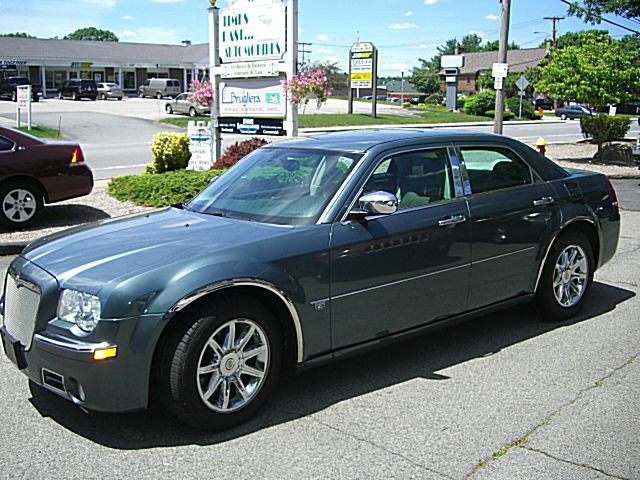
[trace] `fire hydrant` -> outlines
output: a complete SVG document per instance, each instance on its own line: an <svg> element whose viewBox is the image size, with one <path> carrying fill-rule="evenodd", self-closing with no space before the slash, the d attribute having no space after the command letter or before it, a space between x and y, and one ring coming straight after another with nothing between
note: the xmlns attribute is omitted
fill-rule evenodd
<svg viewBox="0 0 640 480"><path fill-rule="evenodd" d="M540 136L537 141L536 143L536 147L537 151L543 155L546 153L546 147L547 143L544 137Z"/></svg>

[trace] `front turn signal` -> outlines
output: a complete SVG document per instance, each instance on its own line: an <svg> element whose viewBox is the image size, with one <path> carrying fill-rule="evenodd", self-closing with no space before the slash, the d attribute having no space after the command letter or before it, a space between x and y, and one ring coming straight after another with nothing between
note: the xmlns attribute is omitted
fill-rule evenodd
<svg viewBox="0 0 640 480"><path fill-rule="evenodd" d="M116 357L117 353L117 346L113 346L108 348L95 350L93 354L94 361L95 360L105 360L107 359Z"/></svg>

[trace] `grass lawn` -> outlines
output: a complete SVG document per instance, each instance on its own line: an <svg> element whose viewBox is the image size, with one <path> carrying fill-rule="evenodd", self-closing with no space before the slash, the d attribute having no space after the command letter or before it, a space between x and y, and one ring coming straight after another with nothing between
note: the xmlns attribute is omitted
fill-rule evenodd
<svg viewBox="0 0 640 480"><path fill-rule="evenodd" d="M372 118L369 114L303 114L299 115L299 127L304 128L345 126L362 126L371 125L400 124L418 124L451 123L482 121L491 121L490 117L475 116L462 113L455 113L444 111L425 111L419 113L415 116L406 116L387 114L379 114L376 118ZM170 124L185 128L190 120L201 120L208 121L210 117L197 117L193 118L185 117L173 117L162 119L160 123Z"/></svg>
<svg viewBox="0 0 640 480"><path fill-rule="evenodd" d="M56 139L61 138L57 129L54 129L46 127L37 126L33 125L30 132L25 125L25 127L21 127L17 130L29 134L35 137L49 139Z"/></svg>

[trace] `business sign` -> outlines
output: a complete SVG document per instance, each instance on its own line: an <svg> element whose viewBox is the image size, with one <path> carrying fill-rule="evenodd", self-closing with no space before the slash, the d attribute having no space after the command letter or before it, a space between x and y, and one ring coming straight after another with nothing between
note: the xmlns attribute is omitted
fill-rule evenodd
<svg viewBox="0 0 640 480"><path fill-rule="evenodd" d="M279 76L279 66L277 61L257 61L255 62L241 62L225 64L222 64L219 71L222 79L235 78L248 78L271 77Z"/></svg>
<svg viewBox="0 0 640 480"><path fill-rule="evenodd" d="M218 125L221 132L226 133L240 134L259 135L271 135L278 136L285 135L284 123L282 119L268 118L249 118L229 117L219 118Z"/></svg>
<svg viewBox="0 0 640 480"><path fill-rule="evenodd" d="M30 84L25 86L21 86L17 87L17 107L20 109L28 109L30 105L31 97L32 93Z"/></svg>
<svg viewBox="0 0 640 480"><path fill-rule="evenodd" d="M284 3L280 0L237 0L228 7L220 10L221 24L219 28L219 34L220 56L223 63L264 60L280 60L286 52L286 9Z"/></svg>
<svg viewBox="0 0 640 480"><path fill-rule="evenodd" d="M441 68L445 69L448 68L462 68L464 65L464 55L443 55L441 58Z"/></svg>
<svg viewBox="0 0 640 480"><path fill-rule="evenodd" d="M371 88L373 83L374 67L374 54L375 48L372 43L366 42L358 42L353 45L350 52L350 80L351 88Z"/></svg>
<svg viewBox="0 0 640 480"><path fill-rule="evenodd" d="M286 114L286 99L279 78L271 79L228 80L220 83L220 116L244 117L263 116L284 118Z"/></svg>
<svg viewBox="0 0 640 480"><path fill-rule="evenodd" d="M93 62L72 62L71 64L71 68L91 68L93 64Z"/></svg>
<svg viewBox="0 0 640 480"><path fill-rule="evenodd" d="M190 140L189 149L191 156L188 163L187 170L210 170L212 166L212 147L210 123L201 121L188 121L187 134Z"/></svg>

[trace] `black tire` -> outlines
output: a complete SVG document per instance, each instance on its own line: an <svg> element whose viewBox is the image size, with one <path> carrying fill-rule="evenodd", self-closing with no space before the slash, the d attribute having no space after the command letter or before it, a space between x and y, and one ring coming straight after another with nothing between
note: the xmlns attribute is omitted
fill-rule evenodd
<svg viewBox="0 0 640 480"><path fill-rule="evenodd" d="M101 94L101 99L106 101L107 99L107 95L104 93Z"/></svg>
<svg viewBox="0 0 640 480"><path fill-rule="evenodd" d="M11 101L16 102L17 102L17 94L14 90L11 95Z"/></svg>
<svg viewBox="0 0 640 480"><path fill-rule="evenodd" d="M168 104L165 106L165 110L167 114L173 114L173 111L171 105Z"/></svg>
<svg viewBox="0 0 640 480"><path fill-rule="evenodd" d="M156 98L159 100L162 100L163 98L163 96L161 92L157 92L156 94Z"/></svg>
<svg viewBox="0 0 640 480"><path fill-rule="evenodd" d="M61 100L65 99L64 98L63 92L62 91L58 91L57 94L57 98Z"/></svg>
<svg viewBox="0 0 640 480"><path fill-rule="evenodd" d="M561 119L563 120L567 120L567 115L563 113L560 116Z"/></svg>
<svg viewBox="0 0 640 480"><path fill-rule="evenodd" d="M190 107L189 112L189 116L193 118L194 117L196 117L197 113L195 107Z"/></svg>
<svg viewBox="0 0 640 480"><path fill-rule="evenodd" d="M97 96L91 96L93 97L89 97L91 101L95 101L97 100Z"/></svg>
<svg viewBox="0 0 640 480"><path fill-rule="evenodd" d="M156 371L156 384L165 407L180 420L196 428L205 429L224 429L243 423L257 412L263 405L278 381L282 360L282 342L280 325L269 309L264 304L247 297L229 297L217 298L213 304L204 304L189 310L179 319L174 320L182 323L181 327L168 332L159 348L158 367ZM247 403L236 410L229 412L218 412L207 406L200 395L196 372L207 343L217 330L232 320L251 320L261 328L266 337L269 361L262 382Z"/></svg>
<svg viewBox="0 0 640 480"><path fill-rule="evenodd" d="M540 311L550 320L563 320L577 314L582 308L592 286L595 264L592 246L586 236L579 232L575 231L563 234L557 239L548 254L539 283L535 301ZM577 302L568 306L561 305L554 291L554 283L555 267L562 252L570 246L577 246L581 248L585 254L588 271L586 277L584 288Z"/></svg>
<svg viewBox="0 0 640 480"><path fill-rule="evenodd" d="M80 98L76 92L72 92L71 100L76 101L80 100Z"/></svg>
<svg viewBox="0 0 640 480"><path fill-rule="evenodd" d="M144 98L144 94L141 90L138 94L139 99L140 98Z"/></svg>
<svg viewBox="0 0 640 480"><path fill-rule="evenodd" d="M16 229L29 227L37 218L43 209L43 197L39 187L29 182L11 181L0 186L0 226L7 229ZM28 192L28 206L23 207L22 213L18 212L12 215L9 205L14 203L18 200L15 196L15 191ZM23 213L30 217L27 219L22 219Z"/></svg>

